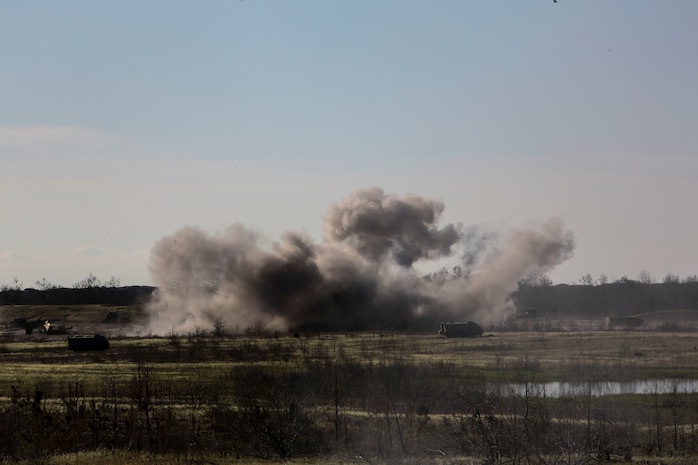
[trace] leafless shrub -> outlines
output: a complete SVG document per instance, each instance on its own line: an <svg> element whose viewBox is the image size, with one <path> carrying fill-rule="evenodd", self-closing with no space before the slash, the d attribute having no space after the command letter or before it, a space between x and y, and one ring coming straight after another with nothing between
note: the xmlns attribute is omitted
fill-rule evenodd
<svg viewBox="0 0 698 465"><path fill-rule="evenodd" d="M322 437L307 409L307 394L283 375L276 375L262 369L250 369L234 375L232 380L236 394L235 404L221 403L209 411L213 428L230 446L236 452L265 459L277 458L284 459L299 455L316 454L322 449Z"/></svg>

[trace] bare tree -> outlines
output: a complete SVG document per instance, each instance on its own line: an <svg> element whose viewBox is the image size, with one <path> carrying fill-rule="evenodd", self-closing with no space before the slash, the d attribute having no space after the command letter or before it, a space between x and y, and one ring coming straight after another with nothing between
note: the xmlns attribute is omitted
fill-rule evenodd
<svg viewBox="0 0 698 465"><path fill-rule="evenodd" d="M7 292L8 296L9 303L14 304L12 305L21 303L23 296L23 283L15 276L11 285L4 284L0 285L0 292Z"/></svg>
<svg viewBox="0 0 698 465"><path fill-rule="evenodd" d="M73 288L78 289L87 289L99 287L101 286L101 281L94 275L91 272L87 277L73 284Z"/></svg>
<svg viewBox="0 0 698 465"><path fill-rule="evenodd" d="M115 276L111 276L109 280L105 281L103 284L104 287L111 288L115 288L120 287L120 279Z"/></svg>
<svg viewBox="0 0 698 465"><path fill-rule="evenodd" d="M23 288L23 283L16 277L14 277L13 282L12 284L4 284L4 283L0 285L0 292L11 291L21 291Z"/></svg>
<svg viewBox="0 0 698 465"><path fill-rule="evenodd" d="M228 405L224 402L211 411L214 429L223 435L230 445L239 452L267 459L278 458L284 460L294 456L317 452L322 446L321 436L309 414L307 394L295 380L282 373L272 373L262 369L254 369L234 374L233 384L237 397L235 405Z"/></svg>
<svg viewBox="0 0 698 465"><path fill-rule="evenodd" d="M639 274L638 277L638 281L643 284L651 284L654 280L652 276L648 271L643 269Z"/></svg>
<svg viewBox="0 0 698 465"><path fill-rule="evenodd" d="M37 280L35 283L38 289L42 291L50 290L51 289L55 289L60 287L48 281L45 277L40 280Z"/></svg>
<svg viewBox="0 0 698 465"><path fill-rule="evenodd" d="M212 334L216 337L222 337L226 335L227 333L226 325L224 319L221 317L217 317L214 321L213 333Z"/></svg>
<svg viewBox="0 0 698 465"><path fill-rule="evenodd" d="M470 276L472 272L472 270L470 267L464 268L458 265L457 265L453 267L452 271L452 275L453 279L465 279L467 280Z"/></svg>
<svg viewBox="0 0 698 465"><path fill-rule="evenodd" d="M586 273L588 274L583 275L579 280L580 283L584 285L594 285L595 281L593 277L590 273Z"/></svg>

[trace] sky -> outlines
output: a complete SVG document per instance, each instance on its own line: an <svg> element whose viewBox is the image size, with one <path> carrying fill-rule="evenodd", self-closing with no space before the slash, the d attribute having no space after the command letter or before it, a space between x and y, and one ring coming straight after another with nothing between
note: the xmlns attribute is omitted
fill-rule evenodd
<svg viewBox="0 0 698 465"><path fill-rule="evenodd" d="M582 275L635 278L645 269L659 282L668 272L683 277L698 274L698 216L695 212L698 172L698 1L599 0L345 1L184 0L97 2L85 0L0 2L0 283L34 287L41 278L68 288L91 273L104 281L115 276L122 285L151 285L150 251L158 240L190 225L213 235L238 222L274 242L285 231L301 231L322 242L323 218L329 208L356 190L377 185L387 193L420 195L446 204L440 221L507 231L558 217L576 236L574 255L549 274L554 283L577 283Z"/></svg>

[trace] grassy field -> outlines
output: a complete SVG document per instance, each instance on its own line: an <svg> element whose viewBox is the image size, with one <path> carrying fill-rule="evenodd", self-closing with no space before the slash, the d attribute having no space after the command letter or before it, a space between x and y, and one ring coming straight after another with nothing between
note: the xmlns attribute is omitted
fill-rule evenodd
<svg viewBox="0 0 698 465"><path fill-rule="evenodd" d="M492 394L487 385L531 385L553 381L597 382L671 378L698 380L698 349L694 333L658 331L487 331L481 338L451 339L432 334L365 333L280 335L193 332L189 334L154 337L137 328L143 312L139 307L70 306L0 307L0 322L5 326L0 339L0 421L6 423L0 460L31 463L255 463L272 459L296 463L583 463L632 459L634 463L658 463L693 463L698 454L698 395L685 393L547 398L532 394ZM84 332L98 330L110 335L111 349L100 352L74 352L67 350L66 335L27 334L11 322L29 316L63 323ZM110 312L121 318L105 324Z"/></svg>
<svg viewBox="0 0 698 465"><path fill-rule="evenodd" d="M448 364L455 372L454 376L464 381L507 381L519 368L520 363L527 360L535 364L537 381L613 380L617 381L651 378L698 378L698 343L695 334L652 331L598 331L594 332L487 332L484 337L469 339L443 338L435 334L315 334L298 337L230 335L216 337L202 333L179 336L155 337L137 337L115 336L111 338L111 349L103 352L68 352L65 335L49 336L38 334L7 337L0 342L0 359L4 369L0 377L0 391L16 375L22 374L27 379L49 372L56 377L70 379L80 372L85 379L105 373L118 374L128 372L134 364L143 359L150 361L165 373L190 372L195 368L217 370L225 369L248 363L275 365L287 365L299 361L334 359L341 355L344 359L367 364L396 359L415 365Z"/></svg>

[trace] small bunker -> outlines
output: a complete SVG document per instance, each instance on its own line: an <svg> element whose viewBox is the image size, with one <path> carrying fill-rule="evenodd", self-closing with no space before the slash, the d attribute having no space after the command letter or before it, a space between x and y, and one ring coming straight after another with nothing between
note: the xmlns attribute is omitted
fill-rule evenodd
<svg viewBox="0 0 698 465"><path fill-rule="evenodd" d="M110 346L109 342L106 337L100 334L93 335L84 335L68 336L68 346L70 350L79 351L90 351L107 350Z"/></svg>
<svg viewBox="0 0 698 465"><path fill-rule="evenodd" d="M478 324L469 320L468 322L440 323L439 334L448 337L478 337L483 335L483 328Z"/></svg>

